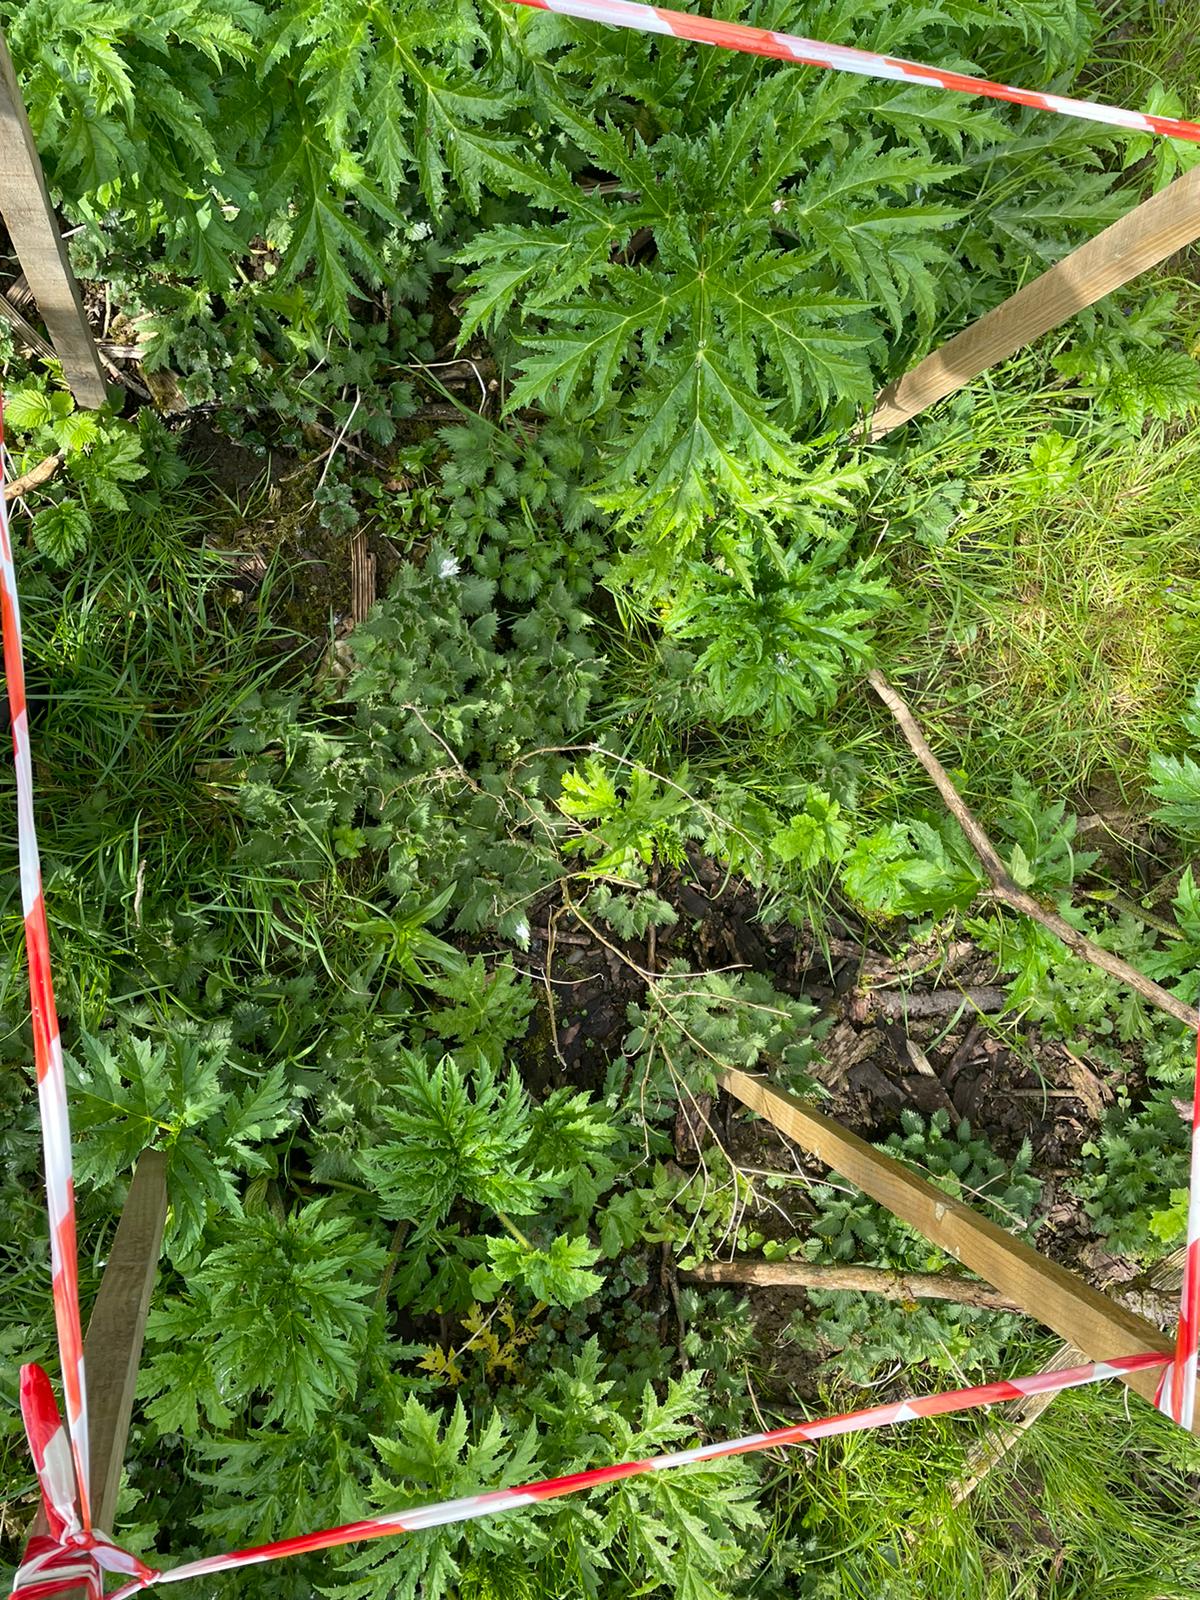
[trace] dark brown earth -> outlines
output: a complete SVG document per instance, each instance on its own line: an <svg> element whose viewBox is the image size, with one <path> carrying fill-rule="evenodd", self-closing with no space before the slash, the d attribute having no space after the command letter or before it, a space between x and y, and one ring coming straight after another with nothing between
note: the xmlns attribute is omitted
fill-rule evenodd
<svg viewBox="0 0 1200 1600"><path fill-rule="evenodd" d="M676 907L680 920L650 942L634 944L607 934L611 949L553 899L535 916L527 969L554 993L558 1059L547 1027L526 1075L535 1092L565 1078L597 1088L627 1026L626 1008L643 1000L646 986L638 970L660 970L677 958L698 969L741 967L765 974L780 992L813 1000L830 1026L814 1071L829 1093L829 1112L868 1138L886 1137L907 1106L927 1116L940 1109L978 1125L1002 1154L1014 1155L1027 1138L1044 1181L1069 1170L1115 1089L1084 1057L1026 1028L1019 1042L997 1015L1003 993L991 958L964 940L916 946L901 959L872 948L868 929L834 922L820 948L810 932L783 923L767 928L758 919L758 897L750 885L728 876L718 863L699 859L688 874L664 875L656 891Z"/></svg>
<svg viewBox="0 0 1200 1600"><path fill-rule="evenodd" d="M678 910L679 922L650 940L629 943L605 932L605 944L552 895L532 918L531 948L521 965L553 996L553 1028L546 1003L535 1017L521 1070L535 1095L566 1081L598 1089L629 1025L626 1009L645 1000L645 973L680 958L696 969L739 966L765 974L779 991L815 1001L829 1026L813 1071L830 1097L823 1107L860 1135L877 1142L897 1128L904 1109L968 1119L1003 1157L1013 1158L1027 1139L1033 1149L1033 1169L1044 1184L1038 1247L1100 1285L1117 1284L1132 1271L1101 1248L1067 1182L1117 1087L1110 1068L1090 1064L1084 1055L999 1018L1002 991L992 958L966 940L915 945L901 958L875 948L870 929L844 920L829 927L822 948L807 929L762 925L755 890L707 859L695 859L689 872L665 874L656 890ZM676 1119L674 1161L686 1171L703 1159L699 1149L715 1131L734 1165L791 1173L798 1164L817 1179L824 1170L724 1095L713 1105L700 1107L706 1127L697 1140L699 1117L681 1112ZM745 1292L752 1306L772 1402L815 1396L820 1356L791 1345L784 1330L806 1303L802 1292L760 1287ZM784 1215L764 1208L753 1224L769 1238L803 1237L806 1229L802 1191L782 1190ZM652 1287L664 1339L674 1342L676 1306L669 1295ZM901 945L900 929L888 932Z"/></svg>

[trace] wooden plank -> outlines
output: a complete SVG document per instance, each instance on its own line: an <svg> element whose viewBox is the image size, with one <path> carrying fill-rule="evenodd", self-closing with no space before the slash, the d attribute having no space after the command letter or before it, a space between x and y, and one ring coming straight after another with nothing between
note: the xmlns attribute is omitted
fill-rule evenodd
<svg viewBox="0 0 1200 1600"><path fill-rule="evenodd" d="M105 387L102 369L44 179L41 164L6 43L0 33L0 211L75 400L80 407L96 408L105 402Z"/></svg>
<svg viewBox="0 0 1200 1600"><path fill-rule="evenodd" d="M94 1525L110 1533L117 1503L149 1305L157 1271L167 1207L164 1155L149 1149L140 1156L106 1264L85 1339L85 1362L88 1394L91 1504ZM62 1600L85 1600L84 1588L67 1592ZM46 1532L40 1510L30 1532Z"/></svg>
<svg viewBox="0 0 1200 1600"><path fill-rule="evenodd" d="M1145 271L1200 238L1200 167L1196 167L1138 206L949 341L879 393L865 436L878 440L937 401L963 387L996 363L1004 360Z"/></svg>
<svg viewBox="0 0 1200 1600"><path fill-rule="evenodd" d="M150 1300L157 1273L167 1206L164 1154L149 1149L142 1153L125 1203L88 1326L85 1347L89 1416L91 1499L94 1519L103 1529L110 1529L116 1508Z"/></svg>
<svg viewBox="0 0 1200 1600"><path fill-rule="evenodd" d="M945 1193L798 1098L744 1072L730 1069L720 1079L721 1086L801 1146L1026 1310L1028 1314L1083 1351L1090 1361L1132 1354L1172 1352L1172 1341L1153 1325L1113 1301L958 1200ZM1121 1381L1152 1401L1160 1373L1131 1373Z"/></svg>

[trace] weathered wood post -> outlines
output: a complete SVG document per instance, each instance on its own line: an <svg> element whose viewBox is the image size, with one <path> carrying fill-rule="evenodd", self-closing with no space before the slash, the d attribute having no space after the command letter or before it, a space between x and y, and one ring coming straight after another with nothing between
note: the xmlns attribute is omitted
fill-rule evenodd
<svg viewBox="0 0 1200 1600"><path fill-rule="evenodd" d="M95 1526L110 1534L115 1516L149 1304L156 1276L167 1207L164 1155L148 1149L139 1158L88 1325L85 1346L89 1420L90 1498ZM83 1588L66 1593L61 1600L87 1600ZM43 1516L39 1510L31 1532L46 1532Z"/></svg>
<svg viewBox="0 0 1200 1600"><path fill-rule="evenodd" d="M80 407L96 408L106 401L103 372L53 208L8 49L0 33L0 211L72 393Z"/></svg>

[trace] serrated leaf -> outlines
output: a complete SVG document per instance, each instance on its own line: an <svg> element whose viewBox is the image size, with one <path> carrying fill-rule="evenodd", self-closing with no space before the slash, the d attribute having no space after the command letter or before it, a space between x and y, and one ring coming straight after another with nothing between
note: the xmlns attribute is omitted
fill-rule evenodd
<svg viewBox="0 0 1200 1600"><path fill-rule="evenodd" d="M51 424L59 418L60 413L54 402L54 393L34 385L18 385L5 394L3 402L3 413L6 426L19 431L31 431Z"/></svg>
<svg viewBox="0 0 1200 1600"><path fill-rule="evenodd" d="M77 500L71 497L66 497L57 503L43 507L34 514L31 526L33 541L37 549L49 560L58 565L64 565L88 547L93 531L92 520L86 508Z"/></svg>

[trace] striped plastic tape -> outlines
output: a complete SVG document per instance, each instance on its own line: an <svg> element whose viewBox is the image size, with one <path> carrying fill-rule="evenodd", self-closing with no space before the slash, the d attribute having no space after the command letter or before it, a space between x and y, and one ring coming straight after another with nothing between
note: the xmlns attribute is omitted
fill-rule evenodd
<svg viewBox="0 0 1200 1600"><path fill-rule="evenodd" d="M32 767L19 603L3 474L3 412L0 404L0 618L2 622L4 663L14 754L20 879L29 979L34 1058L42 1134L49 1221L53 1299L71 1450L76 1474L80 1527L90 1528L86 1386L78 1293L78 1276L73 1177L65 1073L51 974L49 937L34 816Z"/></svg>
<svg viewBox="0 0 1200 1600"><path fill-rule="evenodd" d="M1196 1407L1198 1352L1200 1348L1200 1034L1198 1030L1195 1081L1193 1096L1190 1167L1183 1281L1174 1359L1164 1375L1156 1396L1156 1404L1182 1426L1192 1427Z"/></svg>
<svg viewBox="0 0 1200 1600"><path fill-rule="evenodd" d="M665 1471L714 1460L905 1423L1042 1394L1054 1393L1165 1365L1172 1358L1165 1354L1143 1354L906 1400L640 1460L616 1464L512 1488L495 1490L383 1515L325 1530L189 1562L168 1570L140 1575L110 1595L107 1600L124 1600L149 1584L179 1582L243 1566L361 1541L455 1524L529 1507L562 1496L583 1492L640 1475Z"/></svg>
<svg viewBox="0 0 1200 1600"><path fill-rule="evenodd" d="M1134 131L1200 143L1200 125L1180 118L1153 115L1035 90L1024 89L883 54L635 2L631 0L513 0L517 3L571 17L774 58L797 64L991 98Z"/></svg>

